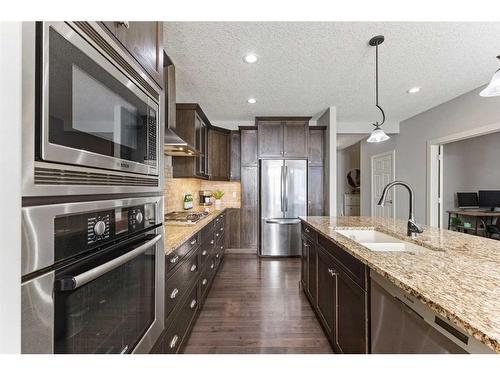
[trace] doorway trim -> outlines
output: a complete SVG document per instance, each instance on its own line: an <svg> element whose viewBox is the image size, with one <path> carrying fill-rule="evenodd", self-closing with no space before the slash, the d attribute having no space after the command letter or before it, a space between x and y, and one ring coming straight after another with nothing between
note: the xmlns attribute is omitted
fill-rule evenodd
<svg viewBox="0 0 500 375"><path fill-rule="evenodd" d="M395 169L396 163L395 165L396 150L394 149L389 151L373 155L370 158L370 200L371 216L375 215L374 214L374 190L373 167L373 160L378 157L389 155L392 155L392 181L396 180L395 173ZM394 188L393 193L392 215L395 219L396 207L396 192Z"/></svg>
<svg viewBox="0 0 500 375"><path fill-rule="evenodd" d="M446 144L493 133L500 131L500 122L496 122L488 125L456 133L427 141L427 222L429 226L442 227L444 214L442 204L438 211L434 208L439 206L439 192L443 190L443 161L439 157L441 147ZM441 160L441 168L438 166Z"/></svg>

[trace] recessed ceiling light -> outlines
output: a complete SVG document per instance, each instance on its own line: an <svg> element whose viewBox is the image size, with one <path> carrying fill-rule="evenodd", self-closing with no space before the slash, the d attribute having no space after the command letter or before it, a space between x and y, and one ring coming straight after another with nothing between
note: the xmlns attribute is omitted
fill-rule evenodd
<svg viewBox="0 0 500 375"><path fill-rule="evenodd" d="M257 60L257 56L255 54L249 53L251 54L247 54L244 58L244 61L248 63L255 63Z"/></svg>
<svg viewBox="0 0 500 375"><path fill-rule="evenodd" d="M256 103L256 99L252 98L248 99L247 102L251 104L255 104Z"/></svg>
<svg viewBox="0 0 500 375"><path fill-rule="evenodd" d="M420 87L413 87L409 89L408 88L407 93L411 94L416 93L418 93L420 91Z"/></svg>

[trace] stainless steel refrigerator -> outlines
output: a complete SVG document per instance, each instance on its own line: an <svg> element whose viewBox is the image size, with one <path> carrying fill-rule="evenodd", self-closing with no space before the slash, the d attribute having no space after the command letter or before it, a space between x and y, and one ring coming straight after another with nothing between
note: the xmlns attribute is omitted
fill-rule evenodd
<svg viewBox="0 0 500 375"><path fill-rule="evenodd" d="M296 256L301 254L300 223L299 216L306 215L307 209L307 160L292 160L261 160L260 171L260 252L261 256Z"/></svg>

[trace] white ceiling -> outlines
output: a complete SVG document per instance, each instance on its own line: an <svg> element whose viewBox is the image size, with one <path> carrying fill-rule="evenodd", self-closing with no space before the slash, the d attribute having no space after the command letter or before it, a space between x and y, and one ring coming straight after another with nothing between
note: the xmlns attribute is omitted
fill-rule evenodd
<svg viewBox="0 0 500 375"><path fill-rule="evenodd" d="M373 35L383 34L386 40L379 48L380 74L380 103L386 111L388 120L403 120L487 83L500 65L495 57L500 54L500 23L447 23L285 22L166 22L164 39L167 52L176 65L178 102L198 102L212 121L249 121L259 115L316 115L332 105L337 106L338 121L374 121L380 117L374 106L374 89L375 49L367 44ZM253 52L260 57L256 64L246 64L242 59L247 52ZM422 86L421 92L413 95L406 94L406 90L414 86ZM257 103L253 105L246 103L249 97L257 98Z"/></svg>

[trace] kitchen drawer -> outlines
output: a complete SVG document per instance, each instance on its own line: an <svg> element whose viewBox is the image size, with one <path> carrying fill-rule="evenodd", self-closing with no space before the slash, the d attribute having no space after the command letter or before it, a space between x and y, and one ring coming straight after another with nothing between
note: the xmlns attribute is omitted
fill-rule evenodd
<svg viewBox="0 0 500 375"><path fill-rule="evenodd" d="M202 244L211 239L213 233L214 227L214 221L213 221L209 223L200 231L200 241Z"/></svg>
<svg viewBox="0 0 500 375"><path fill-rule="evenodd" d="M219 227L219 230L214 231L214 238L215 244L213 250L212 248L212 253L215 254L215 250L217 246L218 243L223 239L224 231L221 231Z"/></svg>
<svg viewBox="0 0 500 375"><path fill-rule="evenodd" d="M302 233L310 240L315 243L316 243L317 239L316 238L316 232L314 229L303 222L301 223L302 227Z"/></svg>
<svg viewBox="0 0 500 375"><path fill-rule="evenodd" d="M184 341L187 337L187 333L195 315L199 304L198 288L195 286L184 301L182 307L177 312L172 322L166 332L163 345L163 353L170 354L178 353Z"/></svg>
<svg viewBox="0 0 500 375"><path fill-rule="evenodd" d="M170 314L178 303L192 286L194 280L199 274L199 265L198 252L196 251L189 256L166 281L165 304L165 316L168 318Z"/></svg>
<svg viewBox="0 0 500 375"><path fill-rule="evenodd" d="M181 262L182 262L183 258L199 245L200 239L200 235L201 234L197 233L191 237L171 253L167 255L166 260L166 270L167 276L174 271Z"/></svg>
<svg viewBox="0 0 500 375"><path fill-rule="evenodd" d="M321 235L318 235L318 244L326 250L328 254L334 257L334 258L342 267L346 274L360 286L363 290L367 290L367 266L334 243Z"/></svg>
<svg viewBox="0 0 500 375"><path fill-rule="evenodd" d="M208 261L213 253L213 249L215 245L214 235L212 232L211 236L200 245L199 254L199 265L202 270L204 267L208 262Z"/></svg>

